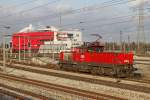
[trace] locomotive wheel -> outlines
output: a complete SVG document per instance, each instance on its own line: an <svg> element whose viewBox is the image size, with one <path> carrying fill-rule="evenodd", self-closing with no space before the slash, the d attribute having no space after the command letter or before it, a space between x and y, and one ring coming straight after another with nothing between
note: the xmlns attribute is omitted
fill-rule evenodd
<svg viewBox="0 0 150 100"><path fill-rule="evenodd" d="M98 74L100 75L104 75L105 72L103 67L99 66L98 69Z"/></svg>
<svg viewBox="0 0 150 100"><path fill-rule="evenodd" d="M127 77L126 71L125 73L123 67L117 67L116 69L115 67L115 71L114 74L115 72L114 76L120 78Z"/></svg>
<svg viewBox="0 0 150 100"><path fill-rule="evenodd" d="M79 72L79 67L78 69L77 65L72 65L72 70L75 72Z"/></svg>
<svg viewBox="0 0 150 100"><path fill-rule="evenodd" d="M97 73L97 68L95 67L94 66L91 70L91 74L94 75L98 74Z"/></svg>
<svg viewBox="0 0 150 100"><path fill-rule="evenodd" d="M59 63L58 69L62 69L63 65L62 63Z"/></svg>
<svg viewBox="0 0 150 100"><path fill-rule="evenodd" d="M113 72L112 72L114 77L119 77L119 73L120 69L116 66L113 66Z"/></svg>

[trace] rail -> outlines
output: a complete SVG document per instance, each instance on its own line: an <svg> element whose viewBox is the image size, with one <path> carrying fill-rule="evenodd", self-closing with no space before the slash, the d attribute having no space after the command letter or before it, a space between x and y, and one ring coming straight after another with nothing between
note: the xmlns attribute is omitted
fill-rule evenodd
<svg viewBox="0 0 150 100"><path fill-rule="evenodd" d="M71 94L83 97L86 97L91 99L102 100L107 100L111 98L111 99L116 100L126 100L122 98L121 98L108 95L94 92L90 91L83 90L75 88L65 86L53 84L51 83L44 82L31 79L23 78L24 77L19 77L11 75L7 75L7 74L0 73L0 77L3 78L11 80L13 80L26 83L26 84L30 84L46 88L56 90L65 92ZM47 100L49 99L45 99L43 100ZM9 88L11 87L6 87ZM30 94L29 92L28 94Z"/></svg>
<svg viewBox="0 0 150 100"><path fill-rule="evenodd" d="M31 65L31 68L30 66L26 67L27 66L21 66L21 64L17 64L17 65L6 66L8 67L17 69L27 71L41 74L45 75L49 75L59 77L71 79L79 81L82 81L80 80L91 83L104 85L113 87L117 87L118 88L131 90L136 91L148 93L150 93L150 88L142 86L137 86L132 84L128 84L117 82L108 81L96 79L94 79L82 76L78 76L65 73L61 73L56 70L54 70L52 71L51 69L47 70L42 70L34 67L33 69ZM150 84L150 81L146 81L144 82L141 83L146 83ZM141 82L140 80L139 82Z"/></svg>
<svg viewBox="0 0 150 100"><path fill-rule="evenodd" d="M0 94L9 96L19 100L24 100L28 99L28 98L22 95L9 91L4 89L0 89ZM0 84L1 87L6 87L2 84Z"/></svg>
<svg viewBox="0 0 150 100"><path fill-rule="evenodd" d="M13 91L24 94L30 96L34 97L35 98L41 99L42 100L52 100L54 99L50 98L37 94L36 94L32 92L20 89L13 87L3 84L0 83L0 86L4 88L6 88ZM5 94L16 98L20 100L27 100L27 97L24 96L24 97L21 96L12 92L8 92L8 91L1 90L0 92L5 93Z"/></svg>

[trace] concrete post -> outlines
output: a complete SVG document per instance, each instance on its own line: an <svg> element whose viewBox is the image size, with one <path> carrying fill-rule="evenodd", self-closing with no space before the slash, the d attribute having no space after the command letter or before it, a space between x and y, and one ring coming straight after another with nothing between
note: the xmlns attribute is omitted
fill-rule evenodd
<svg viewBox="0 0 150 100"><path fill-rule="evenodd" d="M5 55L6 57L5 52L5 33L3 33L3 69L2 67L3 71L6 71L6 59Z"/></svg>
<svg viewBox="0 0 150 100"><path fill-rule="evenodd" d="M25 60L25 35L24 37L24 62Z"/></svg>
<svg viewBox="0 0 150 100"><path fill-rule="evenodd" d="M20 41L20 35L19 37L19 63L21 60L21 51L20 44L21 46Z"/></svg>

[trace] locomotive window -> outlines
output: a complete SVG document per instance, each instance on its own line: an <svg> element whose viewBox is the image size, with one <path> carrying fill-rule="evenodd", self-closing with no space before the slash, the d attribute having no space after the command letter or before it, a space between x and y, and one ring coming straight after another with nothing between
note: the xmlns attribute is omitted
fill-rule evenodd
<svg viewBox="0 0 150 100"><path fill-rule="evenodd" d="M84 53L85 51L85 49L83 48L79 48L79 51L77 52Z"/></svg>
<svg viewBox="0 0 150 100"><path fill-rule="evenodd" d="M100 52L100 48L96 48L95 52L96 50L96 52Z"/></svg>
<svg viewBox="0 0 150 100"><path fill-rule="evenodd" d="M89 48L88 50L89 52L93 52L95 50L93 48Z"/></svg>

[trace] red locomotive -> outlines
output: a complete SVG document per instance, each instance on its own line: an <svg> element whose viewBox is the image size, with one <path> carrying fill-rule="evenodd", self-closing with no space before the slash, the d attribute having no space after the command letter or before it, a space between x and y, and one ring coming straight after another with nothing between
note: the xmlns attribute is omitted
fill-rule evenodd
<svg viewBox="0 0 150 100"><path fill-rule="evenodd" d="M112 52L104 52L104 45L102 45L98 42L96 42L89 44L87 47L77 48L74 50L70 52L61 52L60 55L60 68L63 69L78 71L91 73L94 74L106 75L118 77L127 77L133 74L134 69L133 64L133 54L132 52L126 53L122 52L118 53Z"/></svg>

